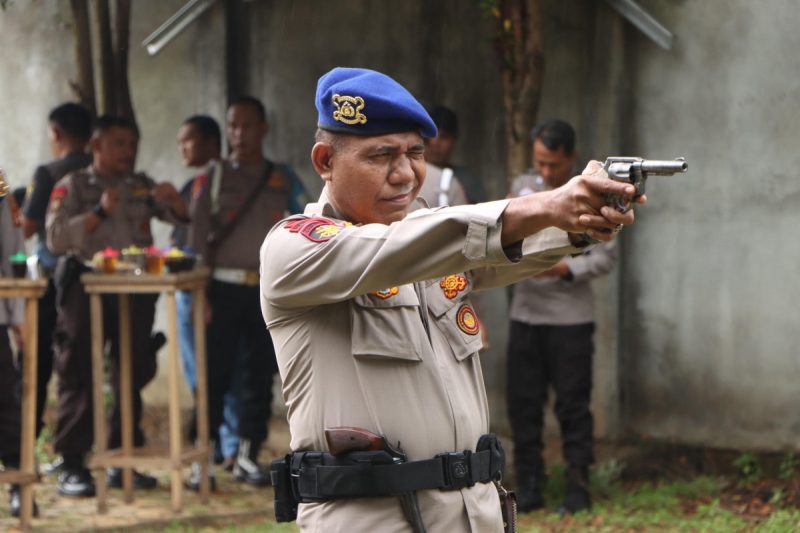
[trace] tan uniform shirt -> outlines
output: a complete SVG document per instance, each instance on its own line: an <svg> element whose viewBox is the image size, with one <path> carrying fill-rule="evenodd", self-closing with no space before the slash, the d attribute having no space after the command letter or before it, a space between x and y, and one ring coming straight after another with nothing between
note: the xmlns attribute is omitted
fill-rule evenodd
<svg viewBox="0 0 800 533"><path fill-rule="evenodd" d="M272 226L287 215L290 185L288 179L274 166L268 180L264 180L265 164L245 166L235 165L229 161L222 161L222 172L209 172L195 178L189 210L192 221L187 244L206 261L208 257L208 237L238 216L242 217L216 248L214 266L218 267L258 271L258 247ZM239 212L249 196L254 194L258 195L244 213ZM216 186L211 176L221 180Z"/></svg>
<svg viewBox="0 0 800 533"><path fill-rule="evenodd" d="M291 450L327 450L323 429L338 426L362 427L400 443L410 460L428 459L439 453L475 448L478 438L489 431L489 412L478 353L482 342L468 296L474 290L504 285L548 268L565 254L574 252L564 232L550 228L506 250L501 245L501 215L508 201L498 201L478 205L415 211L402 221L389 225L373 224L358 226L315 219L290 220L274 227L261 247L261 293L263 314L275 344L292 438ZM420 509L429 532L502 532L499 500L493 484L480 484L458 491L419 490ZM302 532L409 531L397 498L366 498L300 505L298 523ZM323 193L319 203L307 206L306 215L336 216Z"/></svg>
<svg viewBox="0 0 800 533"><path fill-rule="evenodd" d="M145 248L153 243L150 220L154 216L169 222L175 222L176 218L166 204L155 201L151 194L155 182L145 174L139 173L121 178L110 178L98 175L91 166L70 174L60 180L53 189L46 219L47 246L56 256L72 252L84 260L92 259L93 254L109 246L119 250L132 245ZM85 218L99 202L105 189L113 187L119 188L119 203L106 219L102 221L93 233L88 233L84 228Z"/></svg>
<svg viewBox="0 0 800 533"><path fill-rule="evenodd" d="M442 181L443 169L430 163L426 163L426 178L419 192L418 196L424 199L428 206L433 207L453 206L462 205L469 203L466 193L461 183L456 175L452 174L448 184L446 184L447 190L443 190L442 185ZM441 197L446 195L447 199L445 203L441 203Z"/></svg>

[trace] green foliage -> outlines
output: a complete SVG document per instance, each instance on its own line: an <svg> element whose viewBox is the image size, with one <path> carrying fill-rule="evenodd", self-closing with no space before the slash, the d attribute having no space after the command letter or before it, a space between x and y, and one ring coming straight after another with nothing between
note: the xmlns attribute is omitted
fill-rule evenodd
<svg viewBox="0 0 800 533"><path fill-rule="evenodd" d="M754 453L744 452L735 459L732 464L737 470L739 478L745 483L751 483L761 478L763 473L759 459Z"/></svg>
<svg viewBox="0 0 800 533"><path fill-rule="evenodd" d="M53 459L47 450L51 441L52 441L53 435L52 429L48 426L44 426L36 442L36 452L35 452L37 463L41 465L49 462Z"/></svg>
<svg viewBox="0 0 800 533"><path fill-rule="evenodd" d="M793 452L789 452L783 457L779 466L779 478L785 480L794 477L797 473L798 466L800 466L800 458Z"/></svg>
<svg viewBox="0 0 800 533"><path fill-rule="evenodd" d="M610 459L610 460L595 467L592 472L591 477L591 485L593 494L605 497L610 497L618 487L626 466L626 462L616 459Z"/></svg>

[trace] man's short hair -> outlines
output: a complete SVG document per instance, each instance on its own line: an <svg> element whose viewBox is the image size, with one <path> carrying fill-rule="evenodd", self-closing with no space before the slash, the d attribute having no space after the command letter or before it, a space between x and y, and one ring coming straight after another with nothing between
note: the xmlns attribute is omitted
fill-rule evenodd
<svg viewBox="0 0 800 533"><path fill-rule="evenodd" d="M531 137L531 141L540 140L549 150L556 151L561 147L566 155L572 154L575 148L576 138L574 128L568 123L559 119L553 119L539 123L532 131Z"/></svg>
<svg viewBox="0 0 800 533"><path fill-rule="evenodd" d="M95 135L101 135L113 128L120 128L132 130L138 138L140 134L138 126L133 120L121 116L106 114L108 115L99 116L95 122L93 133Z"/></svg>
<svg viewBox="0 0 800 533"><path fill-rule="evenodd" d="M216 120L208 115L193 115L185 120L183 124L186 125L191 125L196 128L204 140L212 139L215 143L217 148L221 150L221 130Z"/></svg>
<svg viewBox="0 0 800 533"><path fill-rule="evenodd" d="M347 137L351 137L350 134L326 130L317 127L314 138L315 142L321 142L330 144L333 147L334 151L341 149Z"/></svg>
<svg viewBox="0 0 800 533"><path fill-rule="evenodd" d="M458 137L458 119L456 113L451 109L442 105L436 104L426 108L436 126L441 133L443 131L455 137Z"/></svg>
<svg viewBox="0 0 800 533"><path fill-rule="evenodd" d="M234 98L230 102L227 109L229 109L236 105L248 105L255 109L258 117L261 122L267 122L265 106L263 104L259 99L252 96L245 95Z"/></svg>
<svg viewBox="0 0 800 533"><path fill-rule="evenodd" d="M50 123L56 126L68 136L80 141L86 141L91 137L92 131L92 114L87 108L77 103L69 102L60 105L51 110L48 119Z"/></svg>

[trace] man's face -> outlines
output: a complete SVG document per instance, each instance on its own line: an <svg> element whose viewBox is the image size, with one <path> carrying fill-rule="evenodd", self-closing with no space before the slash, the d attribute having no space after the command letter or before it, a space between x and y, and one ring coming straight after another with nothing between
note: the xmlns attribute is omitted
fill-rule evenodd
<svg viewBox="0 0 800 533"><path fill-rule="evenodd" d="M328 186L329 195L333 204L347 220L357 223L377 223L388 224L404 219L425 178L424 145L420 133L407 132L371 137L348 136L331 156L329 169L321 173Z"/></svg>
<svg viewBox="0 0 800 533"><path fill-rule="evenodd" d="M185 167L200 167L204 165L217 155L216 143L214 138L204 138L198 129L194 124L188 123L182 125L178 133L177 139L179 151Z"/></svg>
<svg viewBox="0 0 800 533"><path fill-rule="evenodd" d="M265 121L260 120L259 114L254 106L247 104L235 104L229 108L226 117L226 130L228 141L234 154L239 155L246 155L261 154L262 142L267 133L268 128Z"/></svg>
<svg viewBox="0 0 800 533"><path fill-rule="evenodd" d="M450 164L456 141L456 137L448 132L440 130L437 137L425 140L426 149L425 156L426 160L432 164L440 167L444 167Z"/></svg>
<svg viewBox="0 0 800 533"><path fill-rule="evenodd" d="M94 165L103 174L118 176L131 173L134 168L139 138L135 131L122 127L113 127L95 136L91 141Z"/></svg>
<svg viewBox="0 0 800 533"><path fill-rule="evenodd" d="M554 188L559 187L564 184L572 177L575 161L576 154L574 150L571 154L566 154L562 146L555 150L549 150L539 139L535 139L533 148L534 156L534 169L543 179L548 185Z"/></svg>

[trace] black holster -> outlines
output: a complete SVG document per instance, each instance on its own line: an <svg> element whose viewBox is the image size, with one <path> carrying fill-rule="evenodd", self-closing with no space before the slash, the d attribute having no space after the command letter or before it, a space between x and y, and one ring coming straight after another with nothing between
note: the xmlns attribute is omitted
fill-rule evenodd
<svg viewBox="0 0 800 533"><path fill-rule="evenodd" d="M58 258L58 260L53 278L56 290L56 303L57 309L61 309L63 305L68 291L73 284L80 281L80 276L84 273L90 271L76 255L66 255Z"/></svg>

